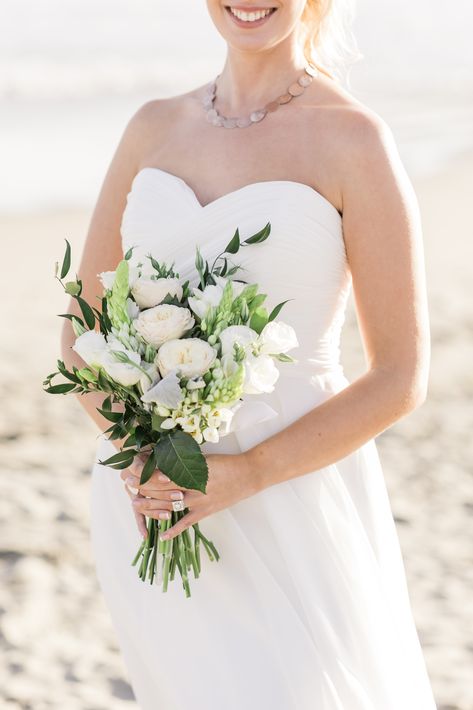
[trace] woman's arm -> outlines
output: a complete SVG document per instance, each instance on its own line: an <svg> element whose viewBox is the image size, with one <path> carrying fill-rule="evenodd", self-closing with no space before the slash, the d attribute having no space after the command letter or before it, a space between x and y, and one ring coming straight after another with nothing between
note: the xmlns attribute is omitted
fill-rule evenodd
<svg viewBox="0 0 473 710"><path fill-rule="evenodd" d="M139 165L147 135L149 121L150 105L145 103L132 117L125 129L106 174L93 212L84 247L78 272L83 284L82 296L89 304L98 306L97 300L102 297L102 285L97 275L103 271L115 270L117 264L123 257L120 229L121 221L131 183ZM61 335L62 357L68 370L74 365L82 369L86 364L72 348L75 337L70 321L65 318ZM89 393L85 395L76 394L80 403L102 431L108 428L110 424L95 408L101 407L105 395L100 393ZM71 297L67 312L82 316L76 300ZM114 411L124 410L122 405L114 404ZM118 448L122 445L123 440L114 440L114 444Z"/></svg>
<svg viewBox="0 0 473 710"><path fill-rule="evenodd" d="M401 162L391 130L376 114L357 112L350 117L351 129L347 134L342 169L343 233L352 276L355 306L367 363L367 371L343 390L303 416L285 429L256 446L248 452L249 465L262 488L322 468L346 456L423 403L427 394L430 360L430 336L421 222L417 200L411 183Z"/></svg>

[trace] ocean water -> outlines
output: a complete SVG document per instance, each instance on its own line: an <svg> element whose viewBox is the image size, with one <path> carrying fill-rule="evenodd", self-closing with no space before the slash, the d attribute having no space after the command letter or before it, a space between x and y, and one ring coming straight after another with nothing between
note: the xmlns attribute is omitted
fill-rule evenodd
<svg viewBox="0 0 473 710"><path fill-rule="evenodd" d="M123 128L134 111L147 99L181 93L214 77L222 67L227 47L209 18L205 0L42 0L1 0L0 9L0 211L12 211L62 207L91 206ZM473 147L473 3L459 0L450 8L438 0L399 0L395 3L384 0L359 0L355 30L363 58L351 71L349 88L356 97L380 113L393 129L403 159L411 176L432 173L451 157Z"/></svg>

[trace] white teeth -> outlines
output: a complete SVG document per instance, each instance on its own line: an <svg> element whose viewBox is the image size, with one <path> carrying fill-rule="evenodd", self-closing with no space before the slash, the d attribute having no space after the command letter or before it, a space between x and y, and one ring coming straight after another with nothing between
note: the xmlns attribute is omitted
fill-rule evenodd
<svg viewBox="0 0 473 710"><path fill-rule="evenodd" d="M272 8L268 8L267 10L251 12L249 13L230 7L230 11L239 19L246 22L252 22L261 19L271 13Z"/></svg>

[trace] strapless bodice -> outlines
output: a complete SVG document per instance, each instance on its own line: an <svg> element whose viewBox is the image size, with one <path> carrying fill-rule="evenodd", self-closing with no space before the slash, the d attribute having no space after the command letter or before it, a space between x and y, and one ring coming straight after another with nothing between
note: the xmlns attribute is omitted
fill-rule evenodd
<svg viewBox="0 0 473 710"><path fill-rule="evenodd" d="M342 375L339 343L351 282L342 230L342 219L336 208L323 196L307 184L282 180L255 182L220 197L203 207L191 187L181 178L158 168L142 168L134 178L123 215L121 227L123 251L135 246L132 261L139 260L149 252L159 260L174 265L181 278L191 278L194 270L195 248L198 244L204 258L211 261L225 248L238 227L241 241L262 229L268 221L271 225L270 237L260 244L244 246L233 259L244 268L240 277L251 283L258 283L262 291L268 295L267 304L270 309L280 302L288 300L279 318L295 327L300 346L290 353L298 360L296 365L282 365L279 370L287 377L304 377L328 372Z"/></svg>

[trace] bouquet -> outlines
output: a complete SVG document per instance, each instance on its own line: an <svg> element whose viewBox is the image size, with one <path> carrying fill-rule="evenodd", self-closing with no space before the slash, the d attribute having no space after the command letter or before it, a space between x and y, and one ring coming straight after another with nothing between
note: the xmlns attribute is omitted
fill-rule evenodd
<svg viewBox="0 0 473 710"><path fill-rule="evenodd" d="M82 283L79 278L64 282L71 265L71 247L67 240L62 266L55 264L55 275L68 295L77 300L82 317L72 314L59 314L70 320L76 339L73 348L86 363L86 367L68 370L63 361L57 360L57 371L47 376L43 383L44 391L55 394L102 392L106 395L99 411L111 424L105 432L110 440L124 439L119 451L100 463L116 469L129 468L137 455L146 458L139 483L143 486L157 467L180 487L206 492L208 469L201 445L205 442L216 442L231 431L236 411L247 402L247 396L273 391L279 372L277 364L295 362L286 352L299 345L293 327L275 319L286 302L277 304L270 312L263 306L267 295L260 292L258 286L233 277L243 268L230 261L240 248L265 241L270 235L269 221L262 230L242 241L238 229L224 250L209 266L196 247L195 279L183 282L173 265L166 265L149 254L141 261L132 260L134 246L129 249L114 271L98 273L103 287L100 310L81 297ZM189 571L197 578L201 569L200 546L204 547L210 560L218 560L220 556L214 544L203 534L198 523L187 529L170 540L161 540L158 533L170 527L187 512L173 511L169 520L147 519L147 534L132 562L138 569L140 580L161 581L164 592L178 569L186 596L190 596ZM56 375L62 375L66 382L51 384ZM120 411L111 410L113 402L123 405Z"/></svg>

